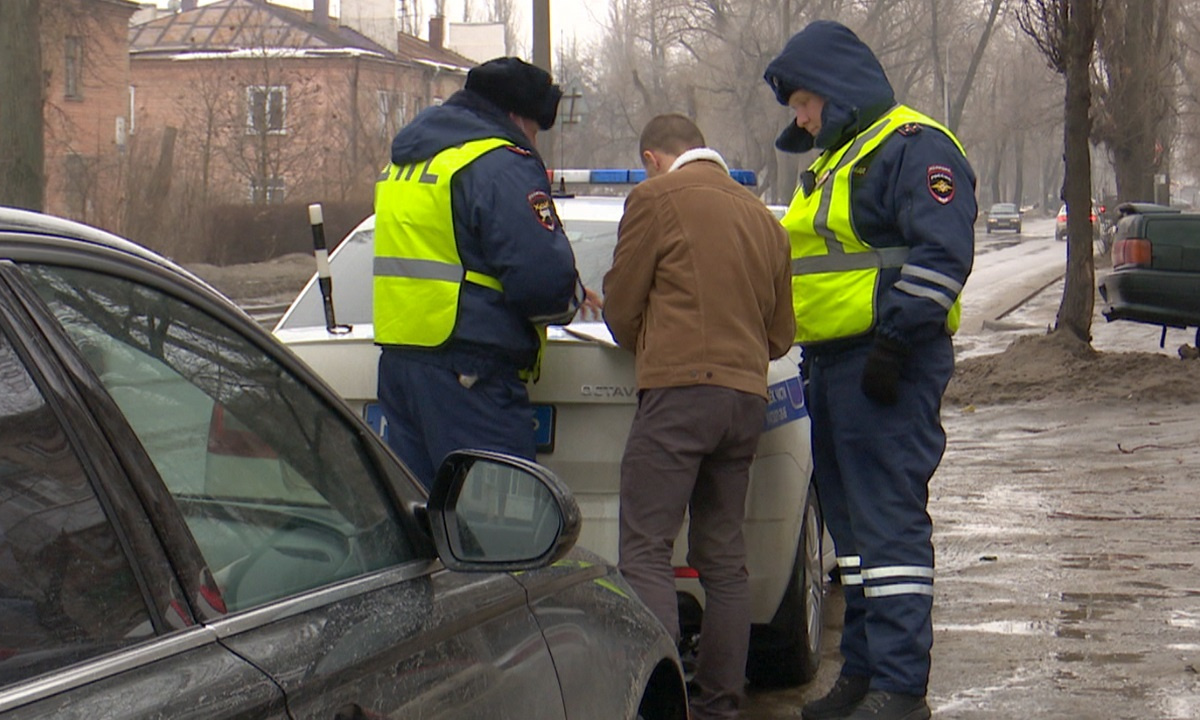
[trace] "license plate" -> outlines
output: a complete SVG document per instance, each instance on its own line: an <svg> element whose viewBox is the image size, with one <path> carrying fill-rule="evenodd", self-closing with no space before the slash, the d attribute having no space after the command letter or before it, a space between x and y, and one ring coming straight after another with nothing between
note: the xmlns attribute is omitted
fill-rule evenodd
<svg viewBox="0 0 1200 720"><path fill-rule="evenodd" d="M550 453L554 451L555 439L556 409L553 405L534 404L533 409L533 428L535 436L536 449L537 453ZM387 441L387 425L380 405L376 401L365 404L363 411L363 416L368 425L383 439Z"/></svg>
<svg viewBox="0 0 1200 720"><path fill-rule="evenodd" d="M555 437L556 409L553 405L534 404L533 408L534 414L534 429L537 453L550 453L554 451Z"/></svg>
<svg viewBox="0 0 1200 720"><path fill-rule="evenodd" d="M376 402L368 402L363 409L363 416L368 425L382 438L387 441L387 427L381 406Z"/></svg>

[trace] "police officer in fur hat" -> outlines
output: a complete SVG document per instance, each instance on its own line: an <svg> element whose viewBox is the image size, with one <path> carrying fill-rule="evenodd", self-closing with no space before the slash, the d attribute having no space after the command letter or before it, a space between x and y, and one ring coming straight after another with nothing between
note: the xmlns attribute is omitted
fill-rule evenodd
<svg viewBox="0 0 1200 720"><path fill-rule="evenodd" d="M536 146L537 133L553 126L562 92L546 71L516 58L503 56L470 70L464 88L439 106L425 109L393 139L390 163L376 184L375 254L373 276L375 342L382 347L378 376L378 396L387 422L387 442L428 489L445 454L464 446L499 451L534 460L533 418L525 381L536 378L548 323L567 323L588 297L579 280L572 251L555 210L544 165Z"/></svg>

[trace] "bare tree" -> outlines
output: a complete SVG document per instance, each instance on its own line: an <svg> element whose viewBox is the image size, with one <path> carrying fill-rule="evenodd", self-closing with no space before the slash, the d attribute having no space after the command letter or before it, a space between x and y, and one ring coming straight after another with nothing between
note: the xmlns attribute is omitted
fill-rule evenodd
<svg viewBox="0 0 1200 720"><path fill-rule="evenodd" d="M1171 0L1107 0L1097 39L1097 50L1101 72L1095 87L1096 97L1093 132L1094 139L1105 145L1111 155L1116 173L1117 195L1120 200L1168 200L1156 187L1155 174L1167 175L1175 111L1173 96L1177 55L1173 4Z"/></svg>
<svg viewBox="0 0 1200 720"><path fill-rule="evenodd" d="M1180 80L1177 90L1178 137L1171 160L1177 175L1185 175L1194 178L1200 177L1200 3L1195 0L1178 0L1180 6L1177 21L1176 45L1178 49L1177 70ZM1193 204L1199 200L1193 184L1190 192L1180 200Z"/></svg>
<svg viewBox="0 0 1200 720"><path fill-rule="evenodd" d="M1052 67L1065 76L1066 90L1064 104L1064 153L1065 167L1064 200L1068 208L1068 231L1067 266L1063 296L1056 319L1055 331L1066 329L1078 339L1090 344L1090 328L1094 305L1094 286L1093 239L1090 219L1091 197L1090 119L1091 95L1090 71L1094 55L1098 19L1104 0L1024 0L1017 17L1021 27L1035 43Z"/></svg>
<svg viewBox="0 0 1200 720"><path fill-rule="evenodd" d="M931 30L934 61L946 101L947 111L947 126L953 131L957 131L961 123L965 105L972 89L999 14L1006 0L990 0L990 7L971 56L967 70L957 91L951 101L948 83L937 60L940 56L938 49L938 17L941 13L935 9L931 14ZM938 0L931 0L935 5ZM947 17L953 16L948 13Z"/></svg>
<svg viewBox="0 0 1200 720"><path fill-rule="evenodd" d="M0 123L0 205L9 205L39 211L44 208L44 160L43 95L40 37L40 0L8 0L0 4L0 68Z"/></svg>

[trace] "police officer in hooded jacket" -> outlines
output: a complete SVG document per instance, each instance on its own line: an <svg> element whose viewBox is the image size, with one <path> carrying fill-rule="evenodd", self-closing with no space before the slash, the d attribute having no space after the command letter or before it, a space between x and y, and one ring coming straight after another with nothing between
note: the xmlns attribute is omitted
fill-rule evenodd
<svg viewBox="0 0 1200 720"><path fill-rule="evenodd" d="M396 135L392 143L391 161L375 186L374 339L382 347L377 384L390 446L428 488L445 454L462 447L489 449L534 459L536 452L532 410L524 381L536 377L547 323L568 323L586 295L576 272L574 257L552 201L546 169L536 147L536 134L553 126L562 92L547 72L514 57L493 59L470 70L464 88L439 105L426 109Z"/></svg>
<svg viewBox="0 0 1200 720"><path fill-rule="evenodd" d="M928 484L943 455L946 437L939 418L942 396L954 370L952 336L961 315L960 295L974 261L975 176L956 137L939 123L898 102L876 55L850 30L837 22L818 20L794 35L764 73L779 102L796 114L775 143L785 152L821 151L809 167L783 221L790 235L797 334L809 372L807 396L812 423L815 480L824 516L834 542L846 603L841 649L844 659L840 677L826 696L803 707L805 719L918 720L931 717L925 698L930 666L934 564L931 521L927 512Z"/></svg>

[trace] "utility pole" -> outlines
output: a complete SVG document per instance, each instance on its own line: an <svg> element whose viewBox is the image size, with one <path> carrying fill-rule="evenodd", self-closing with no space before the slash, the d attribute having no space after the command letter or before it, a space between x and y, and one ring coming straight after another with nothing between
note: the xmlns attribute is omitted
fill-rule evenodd
<svg viewBox="0 0 1200 720"><path fill-rule="evenodd" d="M549 0L532 0L533 58L533 64L552 74L550 42L550 15Z"/></svg>

